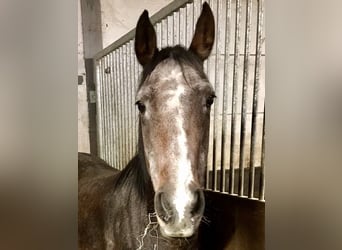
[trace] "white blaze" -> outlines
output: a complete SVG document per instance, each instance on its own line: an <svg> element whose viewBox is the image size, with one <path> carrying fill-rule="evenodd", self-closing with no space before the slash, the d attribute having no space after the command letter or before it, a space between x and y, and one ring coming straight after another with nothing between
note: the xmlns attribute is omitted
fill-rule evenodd
<svg viewBox="0 0 342 250"><path fill-rule="evenodd" d="M167 105L172 109L178 109L178 113L175 119L175 126L176 124L178 135L177 133L175 144L175 150L177 153L175 156L175 162L173 163L175 168L175 175L176 183L175 192L173 195L173 199L172 201L178 214L180 222L184 217L185 209L192 197L192 194L189 189L189 185L193 180L193 175L191 169L191 163L188 157L188 152L186 135L183 126L184 121L183 114L180 103L180 99L185 90L184 86L180 85L173 92L172 90L173 94L167 102Z"/></svg>

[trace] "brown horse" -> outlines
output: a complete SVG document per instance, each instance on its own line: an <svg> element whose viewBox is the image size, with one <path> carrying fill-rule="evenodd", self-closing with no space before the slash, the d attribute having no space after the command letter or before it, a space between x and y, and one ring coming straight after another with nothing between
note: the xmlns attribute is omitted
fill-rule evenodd
<svg viewBox="0 0 342 250"><path fill-rule="evenodd" d="M194 36L189 49L178 46L164 48L160 50L156 47L156 34L145 9L140 17L136 27L135 50L138 61L143 67L141 81L136 95L139 112L139 138L138 153L121 172L112 168L102 161L86 154L79 154L79 249L198 249L198 229L203 216L205 204L203 191L208 148L210 108L215 97L214 91L203 70L203 62L210 54L214 41L215 27L213 14L208 4L204 2L201 14L197 22Z"/></svg>

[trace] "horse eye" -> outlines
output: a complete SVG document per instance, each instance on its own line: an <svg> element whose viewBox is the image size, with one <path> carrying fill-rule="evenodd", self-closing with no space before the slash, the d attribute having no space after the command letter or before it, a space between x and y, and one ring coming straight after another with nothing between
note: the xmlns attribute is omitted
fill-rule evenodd
<svg viewBox="0 0 342 250"><path fill-rule="evenodd" d="M216 98L216 96L215 95L211 95L211 96L207 98L206 102L206 106L209 108L213 103L214 102L214 98Z"/></svg>
<svg viewBox="0 0 342 250"><path fill-rule="evenodd" d="M140 101L138 101L134 104L136 104L140 113L144 113L146 109L146 106Z"/></svg>

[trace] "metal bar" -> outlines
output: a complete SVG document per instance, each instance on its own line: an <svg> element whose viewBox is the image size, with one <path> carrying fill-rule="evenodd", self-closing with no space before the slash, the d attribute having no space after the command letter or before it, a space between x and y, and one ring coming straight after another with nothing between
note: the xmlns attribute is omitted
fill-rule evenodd
<svg viewBox="0 0 342 250"><path fill-rule="evenodd" d="M105 107L106 113L106 143L107 141L106 150L107 154L106 158L106 162L110 165L110 138L109 134L110 128L110 124L109 105L109 82L108 77L109 79L108 68L108 56L107 54L104 58L105 62L105 70L104 74L105 78L105 83L104 88L105 86L105 91L106 109Z"/></svg>
<svg viewBox="0 0 342 250"><path fill-rule="evenodd" d="M234 178L235 173L234 168L234 151L236 140L235 136L236 130L236 125L237 103L238 80L239 57L240 37L240 25L241 9L241 5L240 0L236 0L236 5L235 30L235 34L234 63L233 84L232 111L231 134L230 165L230 171L229 192L230 194L234 194L234 183L235 185Z"/></svg>
<svg viewBox="0 0 342 250"><path fill-rule="evenodd" d="M134 136L135 132L134 127L134 123L133 108L134 98L133 94L134 90L134 79L133 81L134 74L133 70L134 66L133 49L133 41L132 39L129 43L129 67L130 72L129 73L130 77L129 86L129 94L130 100L128 106L129 104L129 112L130 110L129 117L131 126L130 129L131 140L130 141L131 143L130 148L131 154L130 158L132 158L133 157L135 153L134 148L135 141Z"/></svg>
<svg viewBox="0 0 342 250"><path fill-rule="evenodd" d="M128 44L128 50L129 64L128 62L129 68L129 104L128 102L129 107L129 111L130 129L130 157L131 159L134 155L134 132L135 132L133 128L134 124L133 115L133 105L134 101L133 101L134 81L133 79L134 77L133 69L134 65L134 61L132 55L132 50L133 40L131 40Z"/></svg>
<svg viewBox="0 0 342 250"><path fill-rule="evenodd" d="M122 168L121 166L122 170L126 164L127 155L128 151L128 144L127 146L128 136L127 131L128 123L126 115L127 115L127 95L126 91L127 83L126 71L124 66L126 65L126 61L125 50L126 44L125 44L121 46L121 63L123 78L123 82L122 86L123 96L122 95L123 100L121 104L122 112L122 117L119 119L123 119L124 126L123 127L123 138L124 144L123 151Z"/></svg>
<svg viewBox="0 0 342 250"><path fill-rule="evenodd" d="M174 12L173 15L173 27L174 31L173 32L174 34L173 39L173 43L174 45L179 44L179 36L180 38L179 31L179 12Z"/></svg>
<svg viewBox="0 0 342 250"><path fill-rule="evenodd" d="M207 184L206 188L213 190L214 168L213 164L214 150L214 145L216 145L212 143L214 140L214 115L212 111L210 113L210 117L209 136L208 157L207 163L208 163L207 169L208 168ZM212 63L210 63L212 59L212 53L204 63L204 71L206 74L210 83L214 83L211 80L210 68ZM212 176L210 184L210 169L211 171ZM212 107L213 110L214 108L215 102ZM209 6L210 5L210 1L208 1Z"/></svg>
<svg viewBox="0 0 342 250"><path fill-rule="evenodd" d="M257 41L256 50L254 79L253 94L253 102L252 117L251 140L250 165L250 169L253 175L253 180L250 181L249 196L252 199L254 195L254 178L255 156L255 150L257 143L257 118L258 112L257 114L258 102L258 97L260 82L261 51L262 39L263 12L263 0L259 0L258 3L258 7L257 30Z"/></svg>
<svg viewBox="0 0 342 250"><path fill-rule="evenodd" d="M117 96L118 96L117 92L118 88L118 75L117 62L116 51L114 51L112 52L113 62L113 79L113 99L114 105L113 107L115 115L114 122L114 134L115 152L115 163L114 167L117 168L118 168L119 162L119 153L118 134L118 127L119 129L118 122L119 122L117 118L118 116L118 100Z"/></svg>
<svg viewBox="0 0 342 250"><path fill-rule="evenodd" d="M117 107L118 113L117 112L118 117L117 118L119 122L118 123L118 138L119 158L119 162L117 168L120 169L121 169L122 165L122 156L123 158L122 152L123 148L122 135L122 131L123 123L122 119L120 119L122 112L121 107L122 101L121 103L122 98L121 87L123 83L122 80L121 65L120 67L121 63L120 49L117 49L116 52L117 69L118 75L117 94L117 98L118 108Z"/></svg>
<svg viewBox="0 0 342 250"><path fill-rule="evenodd" d="M108 163L108 158L109 152L108 148L109 146L108 127L109 129L108 122L108 80L108 76L106 72L107 68L107 56L103 57L104 64L103 71L103 75L104 79L103 84L103 88L104 104L105 118L104 120L105 124L104 129L105 127L104 134L105 138L104 138L106 143L105 146L105 156L104 160Z"/></svg>
<svg viewBox="0 0 342 250"><path fill-rule="evenodd" d="M180 11L180 30L179 28L180 36L180 41L179 41L182 45L186 46L186 19L185 8L181 8Z"/></svg>
<svg viewBox="0 0 342 250"><path fill-rule="evenodd" d="M162 33L161 28L161 23L157 23L155 26L155 28L157 39L157 47L160 48L162 47L162 40L161 31Z"/></svg>
<svg viewBox="0 0 342 250"><path fill-rule="evenodd" d="M167 20L165 19L164 18L161 22L161 34L159 34L161 37L161 45L162 49L163 47L167 47L168 40L167 37L168 33L167 35Z"/></svg>
<svg viewBox="0 0 342 250"><path fill-rule="evenodd" d="M249 64L250 44L251 14L252 0L247 0L246 5L246 14L245 37L245 51L244 55L243 78L242 100L241 113L241 120L240 143L240 148L239 171L239 195L242 196L244 195L244 173L246 153L245 151L246 139L246 129L247 123L246 119L247 109L248 88L249 70Z"/></svg>
<svg viewBox="0 0 342 250"><path fill-rule="evenodd" d="M185 13L186 19L185 17L186 25L186 31L185 38L186 36L185 45L187 47L189 47L191 42L193 31L193 4L187 4L185 7Z"/></svg>
<svg viewBox="0 0 342 250"><path fill-rule="evenodd" d="M139 64L135 56L134 57L134 78L135 82L134 87L134 104L136 100L136 96L135 95L137 91L139 83L139 74L138 67L139 69ZM135 143L137 153L138 151L138 117L136 108L134 105L134 109L135 125L135 129L136 133L135 134L136 138Z"/></svg>
<svg viewBox="0 0 342 250"><path fill-rule="evenodd" d="M124 77L125 75L124 82L124 89L125 93L124 96L125 100L123 104L125 113L124 114L124 118L126 121L126 125L125 129L126 133L125 142L126 142L125 159L125 165L127 164L127 160L130 156L130 131L129 132L130 125L129 116L128 118L129 110L129 80L128 75L129 77L128 70L128 62L127 48L128 44L126 43L124 46L123 44L124 60L123 64L124 68Z"/></svg>
<svg viewBox="0 0 342 250"><path fill-rule="evenodd" d="M113 96L112 87L113 83L112 76L113 72L112 71L112 66L111 53L107 55L108 66L107 66L109 70L108 75L108 82L109 102L109 108L108 106L109 112L109 138L110 144L109 149L110 161L110 165L113 166L114 157L113 152L114 154L114 149L113 130Z"/></svg>
<svg viewBox="0 0 342 250"><path fill-rule="evenodd" d="M211 110L210 114L210 118L209 135L208 156L207 154L207 169L206 188L209 189L213 190L213 177L212 175L211 182L210 184L210 172L213 176L213 143L211 143L213 140L213 131L214 123L213 114ZM210 54L206 61L205 59L204 66L204 71L207 77L209 82L212 84L212 80L211 82L209 71L210 73L210 63L209 63L212 57ZM207 3L210 4L210 2ZM204 2L203 0L202 3Z"/></svg>
<svg viewBox="0 0 342 250"><path fill-rule="evenodd" d="M222 157L221 158L221 187L220 192L226 192L226 177L225 172L227 167L226 160L227 155L226 152L227 142L228 120L227 122L228 114L228 92L229 70L229 49L231 40L230 37L231 13L231 0L227 0L226 3L226 9L225 32L225 36L224 47L225 51L224 62L224 72L223 91L222 124L222 134L221 139L222 143L221 152Z"/></svg>
<svg viewBox="0 0 342 250"><path fill-rule="evenodd" d="M129 45L129 41L125 46L125 51L126 55L125 56L126 60L125 61L125 68L126 80L125 84L126 94L126 102L124 106L126 107L126 111L127 129L127 137L126 141L127 145L127 150L126 163L127 165L128 161L131 157L132 153L131 148L132 138L131 127L130 110L130 106L131 102L130 97L131 92L130 73L130 64Z"/></svg>
<svg viewBox="0 0 342 250"><path fill-rule="evenodd" d="M264 105L263 122L262 142L262 146L261 164L260 179L259 196L259 200L264 201L265 199L265 173L264 175L265 167L264 163L265 153L265 107Z"/></svg>
<svg viewBox="0 0 342 250"><path fill-rule="evenodd" d="M133 45L133 41L132 39L129 43L129 66L129 73L130 77L129 88L129 112L130 110L129 117L131 126L130 129L131 140L130 143L131 144L130 147L131 154L130 158L132 158L134 155L135 154L134 149L134 132L135 134L134 127L133 107L134 99L133 94L134 88L133 71L134 63L132 51Z"/></svg>
<svg viewBox="0 0 342 250"><path fill-rule="evenodd" d="M101 104L102 122L101 120L102 126L102 146L101 144L102 149L102 153L101 158L105 159L105 132L104 134L105 128L105 118L104 101L104 76L103 72L104 68L103 59L101 59L101 66L100 70L101 78L101 86L100 84L101 92Z"/></svg>
<svg viewBox="0 0 342 250"><path fill-rule="evenodd" d="M214 72L213 81L215 90L218 97L216 101L213 106L214 110L214 116L213 139L213 190L216 191L218 190L217 177L217 169L218 171L217 161L220 160L218 155L219 151L219 146L220 140L218 140L219 136L218 135L219 131L218 124L218 115L219 103L222 100L221 95L223 91L219 82L218 76L219 72L218 70L219 58L220 55L218 45L221 34L217 33L217 37L215 40L215 53ZM214 16L216 16L216 20L218 20L214 23L216 24L215 30L218 30L219 24L218 11L219 13L219 6L217 3L217 1L213 1L211 6L214 11Z"/></svg>
<svg viewBox="0 0 342 250"><path fill-rule="evenodd" d="M134 53L133 58L134 56L134 80L133 99L133 110L135 129L135 148L135 152L138 153L138 129L139 119L137 113L137 108L135 107L136 95L139 83L139 79L138 70L139 64ZM133 50L134 52L134 49Z"/></svg>
<svg viewBox="0 0 342 250"><path fill-rule="evenodd" d="M102 58L101 61L101 76L102 78L101 91L102 89L101 94L102 118L102 136L103 134L102 141L102 154L101 158L105 160L106 158L107 153L106 152L106 133L105 135L106 127L106 118L105 101L106 101L105 94L105 78L104 71L105 67L104 58Z"/></svg>
<svg viewBox="0 0 342 250"><path fill-rule="evenodd" d="M168 40L167 38L168 42L168 46L172 46L174 43L173 44L174 35L173 16L174 15L171 15L167 17L167 34Z"/></svg>
<svg viewBox="0 0 342 250"><path fill-rule="evenodd" d="M133 151L132 147L133 137L132 124L133 126L132 119L132 80L131 69L132 65L131 58L131 45L129 41L127 44L126 50L127 54L127 62L128 68L127 66L128 84L128 88L127 86L128 94L128 104L127 102L128 110L128 118L127 118L129 122L129 147L129 161L133 156Z"/></svg>
<svg viewBox="0 0 342 250"><path fill-rule="evenodd" d="M101 89L100 84L101 86L100 66L100 61L98 60L94 60L94 66L96 74L96 80L95 84L96 92L96 116L97 138L97 142L98 156L101 156L102 154L102 126L101 122L102 120L102 116L101 111L102 113L101 104Z"/></svg>
<svg viewBox="0 0 342 250"><path fill-rule="evenodd" d="M209 143L208 148L207 166L206 181L205 187L208 189L212 189L212 187L210 187L210 178L209 180L210 175L210 171L212 171L212 161L210 157L213 157L209 154L212 150L212 145L213 144ZM208 59L204 61L203 68L205 73L209 81L209 68L210 64L209 63L209 58L211 57L210 55ZM209 142L212 140L213 121L212 115L210 113L210 119L209 138ZM207 1L204 0L201 0L201 7L203 3Z"/></svg>
<svg viewBox="0 0 342 250"><path fill-rule="evenodd" d="M103 102L103 63L101 58L99 61L99 70L100 80L99 89L100 89L99 93L99 97L100 103L99 101L101 116L101 122L100 120L101 128L101 137L100 139L101 143L100 148L101 148L100 152L101 152L100 156L103 160L104 154L104 133L103 135L104 129L104 119Z"/></svg>

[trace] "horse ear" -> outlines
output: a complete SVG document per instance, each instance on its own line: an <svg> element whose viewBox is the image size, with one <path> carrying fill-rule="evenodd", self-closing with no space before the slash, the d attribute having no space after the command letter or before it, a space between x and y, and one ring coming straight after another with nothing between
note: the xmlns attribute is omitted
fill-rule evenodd
<svg viewBox="0 0 342 250"><path fill-rule="evenodd" d="M139 19L136 27L135 42L135 51L137 58L139 62L142 66L146 65L153 57L156 51L156 34L154 28L151 23L148 15L148 11L144 10Z"/></svg>
<svg viewBox="0 0 342 250"><path fill-rule="evenodd" d="M202 11L200 16L198 19L193 39L189 48L189 50L195 53L203 61L208 58L212 49L214 41L215 35L215 23L213 14L210 7L206 1L203 5Z"/></svg>

